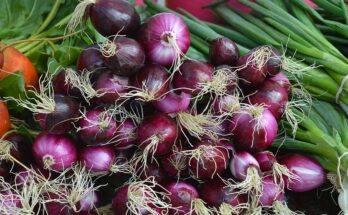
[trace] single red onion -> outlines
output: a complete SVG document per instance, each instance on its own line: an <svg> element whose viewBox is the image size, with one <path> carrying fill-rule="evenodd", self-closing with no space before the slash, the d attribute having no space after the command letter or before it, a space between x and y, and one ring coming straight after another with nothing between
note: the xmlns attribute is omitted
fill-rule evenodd
<svg viewBox="0 0 348 215"><path fill-rule="evenodd" d="M274 182L274 179L272 175L270 175L262 178L262 190L261 195L259 199L260 204L265 207L273 205L275 201L284 201L284 191L278 184Z"/></svg>
<svg viewBox="0 0 348 215"><path fill-rule="evenodd" d="M189 175L188 162L188 157L181 152L186 150L186 147L183 147L179 145L180 146L175 147L175 150L174 150L169 154L161 158L161 163L164 170L167 174L173 177L178 177L178 178L187 176Z"/></svg>
<svg viewBox="0 0 348 215"><path fill-rule="evenodd" d="M115 159L115 155L114 152L110 146L90 146L83 148L80 152L80 162L90 171L96 173L105 173L109 171L112 167L113 163Z"/></svg>
<svg viewBox="0 0 348 215"><path fill-rule="evenodd" d="M219 114L229 113L231 114L234 112L239 110L240 109L240 105L239 98L233 95L225 95L223 96L219 96L215 98L213 105L213 109L214 113Z"/></svg>
<svg viewBox="0 0 348 215"><path fill-rule="evenodd" d="M156 114L147 118L139 125L137 133L138 138L137 143L141 149L149 152L155 156L164 155L170 152L174 143L178 136L178 131L176 122L168 116L164 114Z"/></svg>
<svg viewBox="0 0 348 215"><path fill-rule="evenodd" d="M141 42L145 49L146 56L148 61L159 64L165 66L169 66L178 62L180 62L180 58L188 51L190 44L190 35L189 30L185 23L182 19L175 15L171 13L159 13L149 18L143 26L139 34L139 41Z"/></svg>
<svg viewBox="0 0 348 215"><path fill-rule="evenodd" d="M77 161L77 151L73 140L66 135L41 132L36 138L32 146L32 152L37 164L46 169L50 169L56 171L61 171L65 169L70 167L73 163Z"/></svg>
<svg viewBox="0 0 348 215"><path fill-rule="evenodd" d="M80 71L84 70L93 71L97 71L101 69L105 68L103 56L99 50L99 45L97 44L93 44L91 45L86 47L80 54L77 61L77 70Z"/></svg>
<svg viewBox="0 0 348 215"><path fill-rule="evenodd" d="M114 148L118 150L122 150L127 149L135 145L136 144L135 142L137 138L137 134L136 131L137 127L135 123L129 118L128 118L121 122L120 122L118 126L117 126L115 138Z"/></svg>
<svg viewBox="0 0 348 215"><path fill-rule="evenodd" d="M175 113L177 112L186 110L189 106L191 99L191 95L182 91L178 92L177 92L172 91L167 94L161 99L153 102L154 107L158 110L165 113Z"/></svg>
<svg viewBox="0 0 348 215"><path fill-rule="evenodd" d="M239 50L235 43L231 40L225 37L221 37L216 39L211 42L209 52L211 62L214 66L227 65L232 66L236 66L239 58L240 56Z"/></svg>
<svg viewBox="0 0 348 215"><path fill-rule="evenodd" d="M271 46L269 46L270 50L271 53L268 61L267 62L267 70L268 74L272 76L277 75L280 71L282 64L282 57L278 50L275 48Z"/></svg>
<svg viewBox="0 0 348 215"><path fill-rule="evenodd" d="M77 97L77 98L81 96L81 94L78 88L72 87L71 84L67 83L66 82L66 72L63 70L62 70L54 77L53 81L53 85L54 93L57 94L61 94L67 96Z"/></svg>
<svg viewBox="0 0 348 215"><path fill-rule="evenodd" d="M249 153L245 151L238 151L233 157L231 160L230 165L230 169L232 173L233 176L237 179L241 181L243 181L247 178L249 169L255 169L254 173L258 174L259 175L261 171L260 172L260 168L259 164L255 158Z"/></svg>
<svg viewBox="0 0 348 215"><path fill-rule="evenodd" d="M241 111L233 115L230 128L233 135L233 140L236 145L245 149L253 151L260 151L268 149L272 144L276 136L278 129L278 125L276 120L272 113L268 110L261 107L253 107L250 109L245 111Z"/></svg>
<svg viewBox="0 0 348 215"><path fill-rule="evenodd" d="M116 122L111 115L104 110L100 109L95 109L87 111L84 118L79 121L80 128L78 133L80 138L87 144L92 145L100 145L105 144L112 140L116 132Z"/></svg>
<svg viewBox="0 0 348 215"><path fill-rule="evenodd" d="M97 193L94 191L90 191L92 192L87 193L87 195L86 195L77 203L77 207L79 211L90 211L94 209L98 205L99 201L99 199Z"/></svg>
<svg viewBox="0 0 348 215"><path fill-rule="evenodd" d="M136 97L138 95L142 100L147 101L151 101L159 99L166 94L169 90L169 75L165 67L158 65L154 64L150 64L144 66L140 71L133 76L132 80L132 84L136 89L140 93L135 93Z"/></svg>
<svg viewBox="0 0 348 215"><path fill-rule="evenodd" d="M33 165L30 171L27 169L21 168L16 172L16 176L14 180L16 186L22 186L25 184L33 182L30 180L34 179L37 179L38 175L37 177L36 173L44 178L49 179L50 177L50 172L38 166L34 165Z"/></svg>
<svg viewBox="0 0 348 215"><path fill-rule="evenodd" d="M128 86L130 85L130 81L128 77L121 76L115 75L109 72L102 72L104 73L100 74L97 80L95 86L96 84L95 88L100 94L104 94L98 99L104 103L109 104L111 105L116 103L122 95L128 91Z"/></svg>
<svg viewBox="0 0 348 215"><path fill-rule="evenodd" d="M213 178L219 176L225 170L227 169L229 160L228 150L223 146L216 143L209 141L203 141L196 143L190 154L191 157L189 158L188 167L191 172L196 178L203 179Z"/></svg>
<svg viewBox="0 0 348 215"><path fill-rule="evenodd" d="M259 88L257 92L248 97L247 101L248 100L250 104L255 105L265 105L265 106L274 116L277 120L280 120L285 111L286 105L288 101L288 94L284 88L279 85L275 82L270 80L265 80L261 87L262 88Z"/></svg>
<svg viewBox="0 0 348 215"><path fill-rule="evenodd" d="M50 113L41 113L35 114L35 118L38 123L43 130L59 134L70 132L74 128L73 123L79 116L79 105L77 101L70 97L62 95L54 95L54 99L55 107L54 111Z"/></svg>
<svg viewBox="0 0 348 215"><path fill-rule="evenodd" d="M304 192L312 190L317 188L321 186L326 180L326 175L325 170L321 167L319 163L312 159L306 156L299 154L290 154L281 158L279 162L287 167L297 178L293 180L287 180L287 188L292 191L297 192Z"/></svg>
<svg viewBox="0 0 348 215"><path fill-rule="evenodd" d="M167 177L163 169L160 165L155 162L151 163L148 163L146 167L145 166L144 171L141 172L140 177L141 180L145 180L150 177L154 177L155 181L159 184L164 184L165 180L166 182L168 177Z"/></svg>
<svg viewBox="0 0 348 215"><path fill-rule="evenodd" d="M138 72L140 68L144 65L145 59L145 55L143 47L135 40L130 38L120 36L115 38L112 42L108 41L105 46L108 47L102 47L101 50L104 56L104 62L106 66L116 74L124 76L130 76Z"/></svg>
<svg viewBox="0 0 348 215"><path fill-rule="evenodd" d="M275 82L285 89L288 94L292 93L291 92L291 84L288 78L283 72L279 72L277 75L270 77L270 81L271 80Z"/></svg>
<svg viewBox="0 0 348 215"><path fill-rule="evenodd" d="M5 137L5 140L9 141L11 143L10 154L12 156L23 163L26 164L30 163L33 159L32 155L31 153L27 153L31 150L31 141L26 137L20 134L16 133L11 133Z"/></svg>
<svg viewBox="0 0 348 215"><path fill-rule="evenodd" d="M196 93L200 91L200 84L203 84L208 82L212 80L213 78L213 73L214 71L213 66L207 63L199 61L193 60L185 60L183 64L180 66L179 71L181 72L177 72L174 76L173 83L175 87L176 88L180 89L184 92L189 93L195 92Z"/></svg>
<svg viewBox="0 0 348 215"><path fill-rule="evenodd" d="M274 163L278 162L277 161L277 160L273 153L269 151L261 151L263 152L259 152L254 155L255 159L256 159L260 166L261 171L263 172L267 172L272 171Z"/></svg>
<svg viewBox="0 0 348 215"><path fill-rule="evenodd" d="M6 165L8 164L2 161L1 163L0 161L0 177L2 177L6 179L7 179L7 178L9 175L10 168L8 167L10 166Z"/></svg>

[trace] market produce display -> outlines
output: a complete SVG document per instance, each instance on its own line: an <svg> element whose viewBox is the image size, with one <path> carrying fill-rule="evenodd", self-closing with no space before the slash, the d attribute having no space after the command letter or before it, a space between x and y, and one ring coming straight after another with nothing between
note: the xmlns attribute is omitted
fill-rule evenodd
<svg viewBox="0 0 348 215"><path fill-rule="evenodd" d="M348 26L348 7L344 1L327 1L315 0L316 8L312 8L302 1L238 0L253 12L247 13L226 5L224 0L201 6L220 17L218 24L202 21L183 9L174 11L150 0L145 0L143 6L135 6L133 1L119 0L42 0L12 1L4 0L0 6L0 55L0 214L8 215L41 214L117 214L191 215L270 214L286 215L305 214L346 214L348 206L347 174L348 162L348 57L345 50ZM314 210L308 205L298 207L306 193L331 192L332 196L325 200L330 206L323 209L314 203ZM17 8L23 14L14 19Z"/></svg>

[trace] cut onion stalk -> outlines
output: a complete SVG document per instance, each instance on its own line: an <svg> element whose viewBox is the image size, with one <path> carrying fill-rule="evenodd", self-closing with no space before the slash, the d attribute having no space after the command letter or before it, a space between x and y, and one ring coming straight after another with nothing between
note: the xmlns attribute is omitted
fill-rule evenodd
<svg viewBox="0 0 348 215"><path fill-rule="evenodd" d="M169 211L176 210L169 202L169 198L170 194L165 188L161 186L156 182L154 177L150 177L145 180L141 181L135 181L125 185L117 190L115 195L112 201L113 210L115 214L151 214L155 215L168 214Z"/></svg>

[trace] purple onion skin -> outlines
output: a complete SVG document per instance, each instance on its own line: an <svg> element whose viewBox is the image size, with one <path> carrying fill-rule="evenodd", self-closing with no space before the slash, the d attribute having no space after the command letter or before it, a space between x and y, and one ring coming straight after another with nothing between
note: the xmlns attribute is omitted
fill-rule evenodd
<svg viewBox="0 0 348 215"><path fill-rule="evenodd" d="M48 114L40 113L35 115L35 119L43 130L48 131L52 133L58 134L67 133L71 131L74 127L72 122L79 117L79 105L77 101L70 97L62 95L55 95L54 98L55 104L55 108L54 112Z"/></svg>
<svg viewBox="0 0 348 215"><path fill-rule="evenodd" d="M66 71L62 70L54 77L53 82L53 86L54 92L55 94L59 94L67 96L80 97L80 91L76 88L71 87L70 85L65 83L65 72Z"/></svg>
<svg viewBox="0 0 348 215"><path fill-rule="evenodd" d="M154 155L157 156L164 155L170 152L174 143L178 136L178 131L176 123L173 119L168 116L164 114L156 114L147 118L139 125L137 133L138 138L137 143L141 149L143 149L150 144L149 138L154 137L152 136L157 136L159 139L156 150L155 149Z"/></svg>
<svg viewBox="0 0 348 215"><path fill-rule="evenodd" d="M271 55L270 59L267 62L267 70L268 74L272 76L277 75L280 71L282 63L282 57L278 50L275 48L271 46L270 47L271 51Z"/></svg>
<svg viewBox="0 0 348 215"><path fill-rule="evenodd" d="M145 65L140 71L133 76L132 81L132 85L138 89L142 89L143 85L145 85L149 93L151 93L156 99L160 98L164 95L169 91L169 76L167 71L166 68L159 65L153 64L148 64L150 65Z"/></svg>
<svg viewBox="0 0 348 215"><path fill-rule="evenodd" d="M204 150L205 156L203 156L199 159L193 158L189 160L188 164L190 171L196 178L203 179L207 179L215 177L222 174L226 169L228 167L229 157L227 149L223 146L217 144L210 141L203 141L196 143L194 149L202 148ZM207 147L204 146L213 146L213 148Z"/></svg>
<svg viewBox="0 0 348 215"><path fill-rule="evenodd" d="M173 151L169 154L161 158L161 162L163 169L169 176L176 177L185 177L189 175L189 170L187 165L188 161L187 157L184 155L180 153L180 151L187 150L187 148L179 145L179 153L174 153ZM181 160L186 165L181 168L178 171L177 167L174 166L171 161L178 161Z"/></svg>
<svg viewBox="0 0 348 215"><path fill-rule="evenodd" d="M205 182L200 190L200 195L201 199L205 201L209 206L217 207L218 208L222 203L226 203L229 204L234 207L238 205L243 203L247 203L247 199L246 195L238 194L231 188L227 187L221 180L214 179L216 180L210 180Z"/></svg>
<svg viewBox="0 0 348 215"><path fill-rule="evenodd" d="M213 105L213 109L214 113L218 114L222 114L227 112L227 113L231 112L231 108L236 105L239 105L239 101L237 97L233 95L225 95L220 97L220 96L215 98Z"/></svg>
<svg viewBox="0 0 348 215"><path fill-rule="evenodd" d="M269 151L261 151L263 152L259 152L254 155L255 158L259 164L262 172L267 172L272 171L273 168L273 164L277 162L277 160L273 153Z"/></svg>
<svg viewBox="0 0 348 215"><path fill-rule="evenodd" d="M133 35L139 30L140 26L140 16L132 5L126 1L118 0L97 0L95 4L91 5L89 9L89 14L91 21L96 30L104 36L112 36L117 34L126 35Z"/></svg>
<svg viewBox="0 0 348 215"><path fill-rule="evenodd" d="M149 18L145 24L143 25L139 34L139 40L145 49L146 56L148 61L159 64L163 66L171 66L176 58L177 52L173 47L173 45L168 41L168 37L170 37L175 41L176 45L180 50L183 55L188 51L190 44L190 35L189 30L185 23L182 19L175 15L171 13L159 13Z"/></svg>
<svg viewBox="0 0 348 215"><path fill-rule="evenodd" d="M288 78L283 72L279 72L278 74L269 78L269 80L271 80L275 82L285 89L288 94L292 93L291 92L291 84Z"/></svg>
<svg viewBox="0 0 348 215"><path fill-rule="evenodd" d="M163 97L163 99L152 102L153 106L158 110L164 113L176 113L180 111L186 110L189 106L191 99L191 95L187 93L181 91L179 95L178 93L172 91L167 94Z"/></svg>
<svg viewBox="0 0 348 215"><path fill-rule="evenodd" d="M250 151L256 152L268 149L272 144L276 136L278 129L278 125L276 120L272 113L268 110L264 109L262 113L262 118L260 123L257 127L256 121L250 114L244 113L236 113L232 118L230 127L234 142L236 145Z"/></svg>
<svg viewBox="0 0 348 215"><path fill-rule="evenodd" d="M260 86L263 82L267 74L267 64L262 67L259 70L258 67L255 63L250 63L246 66L248 59L252 53L253 52L257 49L253 49L243 56L240 57L238 61L238 66L240 67L244 67L244 68L237 71L240 82L240 86L244 89L256 88Z"/></svg>
<svg viewBox="0 0 348 215"><path fill-rule="evenodd" d="M93 192L90 192L85 196L81 199L80 200L77 204L77 208L81 211L83 211L87 212L92 210L98 206L99 200L99 199L96 192L95 191L91 191Z"/></svg>
<svg viewBox="0 0 348 215"><path fill-rule="evenodd" d="M16 194L9 191L1 191L1 194L3 198L1 204L3 208L1 210L7 212L3 214L9 214L19 212L22 207L21 198L20 196ZM18 211L17 209L18 207Z"/></svg>
<svg viewBox="0 0 348 215"><path fill-rule="evenodd" d="M30 163L33 159L31 153L27 153L31 150L31 142L29 139L22 135L17 133L12 133L7 136L6 136L5 140L6 140L12 143L12 146L10 150L10 154L15 158L25 164L26 164Z"/></svg>
<svg viewBox="0 0 348 215"><path fill-rule="evenodd" d="M114 149L118 150L122 150L130 148L136 144L135 142L137 138L136 130L137 128L136 124L132 120L128 118L119 124L116 131L116 142L114 145Z"/></svg>
<svg viewBox="0 0 348 215"><path fill-rule="evenodd" d="M233 176L237 179L241 181L244 181L247 175L247 170L252 167L253 168L257 168L255 169L260 170L260 168L259 164L255 158L249 153L245 151L238 151L231 160L230 165L230 169Z"/></svg>
<svg viewBox="0 0 348 215"><path fill-rule="evenodd" d="M97 44L93 44L93 45L88 46L81 52L77 61L77 70L80 71L86 70L91 71L95 71L101 69L105 67L104 63L104 59L100 51L99 52L99 47Z"/></svg>
<svg viewBox="0 0 348 215"><path fill-rule="evenodd" d="M259 201L261 205L266 207L268 206L272 206L275 201L284 201L284 192L280 186L280 185L274 182L274 179L272 175L269 175L262 178L262 190L261 195L259 199Z"/></svg>
<svg viewBox="0 0 348 215"><path fill-rule="evenodd" d="M199 86L199 84L205 83L212 80L214 71L213 66L207 63L199 61L191 60L185 60L183 64L181 65L179 71L181 72L177 72L174 76L173 82L176 89L177 88L181 88L182 91L188 93L195 93L200 91Z"/></svg>
<svg viewBox="0 0 348 215"><path fill-rule="evenodd" d="M259 105L263 104L274 116L277 120L278 121L279 121L284 113L288 99L288 94L284 88L279 85L275 82L270 80L265 80L262 86L258 90L257 92L249 97L248 98L249 103L253 105Z"/></svg>
<svg viewBox="0 0 348 215"><path fill-rule="evenodd" d="M216 39L211 42L209 52L211 62L214 66L227 65L232 66L236 66L239 58L240 56L239 50L235 43L231 40L225 37L221 37Z"/></svg>
<svg viewBox="0 0 348 215"><path fill-rule="evenodd" d="M148 178L153 176L158 184L162 184L167 180L168 176L167 177L163 169L163 168L154 162L155 163L149 163L144 170L140 176L141 181L142 180L146 180Z"/></svg>
<svg viewBox="0 0 348 215"><path fill-rule="evenodd" d="M292 191L297 192L304 192L312 190L317 188L321 186L326 180L326 174L325 170L321 167L319 163L312 159L306 156L298 154L290 154L281 158L279 162L284 165L294 174L300 179L296 180L292 180L287 183L287 188Z"/></svg>
<svg viewBox="0 0 348 215"><path fill-rule="evenodd" d="M104 173L109 171L115 159L115 155L113 149L109 146L90 146L85 148L80 151L80 162L85 165L85 167L89 170L94 173Z"/></svg>
<svg viewBox="0 0 348 215"><path fill-rule="evenodd" d="M99 91L101 93L106 93L99 98L99 99L104 103L112 105L113 104L120 99L120 96L128 91L128 87L130 83L129 77L115 75L111 73L107 72L102 72L104 73L100 74L97 80L95 86L96 84L95 89Z"/></svg>
<svg viewBox="0 0 348 215"><path fill-rule="evenodd" d="M179 210L174 212L170 211L169 214L172 215L176 214L178 215L182 215L189 214L191 208L191 204L193 200L199 198L199 194L196 188L190 184L186 182L182 181L174 181L170 183L166 185L165 184L165 189L171 194L169 195L170 201L173 207L177 207L178 209ZM194 212L193 215L197 215Z"/></svg>
<svg viewBox="0 0 348 215"><path fill-rule="evenodd" d="M7 164L8 163L2 162L0 162L0 177L2 177L6 179L7 179L7 178L9 175L10 168L9 167Z"/></svg>
<svg viewBox="0 0 348 215"><path fill-rule="evenodd" d="M83 129L78 132L79 136L86 144L91 145L101 145L106 143L113 138L116 132L116 128L117 128L116 122L112 117L111 115L107 115L106 118L111 120L107 120L109 125L105 125L105 127L98 125L101 119L100 118L104 111L100 109L94 109L89 111L85 114L86 118L82 118L79 122L81 128Z"/></svg>
<svg viewBox="0 0 348 215"><path fill-rule="evenodd" d="M67 135L57 134L42 132L36 138L32 146L32 152L37 164L44 169L44 161L46 157L50 157L53 161L53 163L49 168L55 171L61 171L65 169L70 167L73 163L77 161L77 151L74 142Z"/></svg>
<svg viewBox="0 0 348 215"><path fill-rule="evenodd" d="M116 55L104 58L105 65L116 74L123 76L130 76L138 72L140 68L144 65L145 59L145 53L143 47L135 40L130 38L124 37L117 37L114 42L116 46Z"/></svg>
<svg viewBox="0 0 348 215"><path fill-rule="evenodd" d="M15 181L16 186L21 186L27 183L32 182L27 180L30 178L28 178L30 174L33 174L26 169L22 168L18 170L16 174L17 174L14 181ZM32 170L33 170L38 174L42 176L47 179L51 178L50 177L50 172L38 166L34 165L33 167L32 165Z"/></svg>

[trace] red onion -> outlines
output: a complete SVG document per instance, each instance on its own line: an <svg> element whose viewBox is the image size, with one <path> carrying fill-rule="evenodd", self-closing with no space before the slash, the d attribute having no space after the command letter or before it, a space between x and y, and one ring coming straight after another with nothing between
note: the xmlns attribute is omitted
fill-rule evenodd
<svg viewBox="0 0 348 215"><path fill-rule="evenodd" d="M2 161L1 163L0 161L0 177L2 177L6 179L7 179L7 178L9 174L10 169L8 165L6 165L8 164Z"/></svg>
<svg viewBox="0 0 348 215"><path fill-rule="evenodd" d="M31 141L26 137L20 134L16 133L11 133L5 137L5 140L9 141L11 143L10 154L12 156L23 163L26 164L30 163L33 160L32 155L31 153L27 153L31 150Z"/></svg>
<svg viewBox="0 0 348 215"><path fill-rule="evenodd" d="M274 115L277 120L280 120L285 111L286 105L288 101L288 94L284 88L279 85L275 82L270 80L265 80L262 86L258 90L255 94L250 95L248 98L249 103L253 105L265 105L266 108Z"/></svg>
<svg viewBox="0 0 348 215"><path fill-rule="evenodd" d="M77 119L79 115L79 105L74 99L67 96L59 95L54 95L54 101L55 105L54 110L50 113L39 113L35 115L35 118L43 130L58 134L70 132L73 128L73 121Z"/></svg>
<svg viewBox="0 0 348 215"><path fill-rule="evenodd" d="M177 16L171 13L159 13L149 18L144 25L140 33L139 41L143 44L148 61L159 64L165 66L169 66L173 64L175 68L176 67L182 56L187 52L190 45L190 35L189 30L183 20Z"/></svg>
<svg viewBox="0 0 348 215"><path fill-rule="evenodd" d="M168 174L171 176L179 178L183 176L183 177L188 176L189 173L188 168L188 162L187 157L181 152L186 150L186 148L184 148L179 145L180 146L175 147L172 152L164 157L161 158L161 163L164 170Z"/></svg>
<svg viewBox="0 0 348 215"><path fill-rule="evenodd" d="M103 110L99 109L94 109L87 112L84 117L79 122L80 127L78 133L81 139L86 143L92 145L101 145L110 142L113 138L116 132L116 122L110 114Z"/></svg>
<svg viewBox="0 0 348 215"><path fill-rule="evenodd" d="M136 90L129 92L132 93L133 91L135 97L146 102L148 101L152 101L160 99L163 96L169 91L169 76L167 70L163 67L159 65L154 64L150 64L144 66L140 71L133 76L132 83Z"/></svg>
<svg viewBox="0 0 348 215"><path fill-rule="evenodd" d="M273 205L275 201L283 201L284 199L284 192L280 186L274 182L272 174L268 176L262 178L262 190L261 195L259 199L260 204L263 206L271 206Z"/></svg>
<svg viewBox="0 0 348 215"><path fill-rule="evenodd" d="M128 77L121 76L115 75L109 72L103 72L98 78L95 85L95 89L101 93L99 94L103 94L99 99L103 102L110 105L115 104L115 103L122 95L128 91L128 87L130 83L130 81Z"/></svg>
<svg viewBox="0 0 348 215"><path fill-rule="evenodd" d="M20 214L22 207L21 199L19 195L10 191L4 191L0 192L1 205L1 207L0 211L5 215L6 214Z"/></svg>
<svg viewBox="0 0 348 215"><path fill-rule="evenodd" d="M56 171L61 171L65 169L70 167L73 163L77 161L77 151L74 142L66 135L53 134L44 132L38 135L34 141L32 148L32 152L37 164L46 169L50 169Z"/></svg>
<svg viewBox="0 0 348 215"><path fill-rule="evenodd" d="M272 171L274 163L278 162L277 161L277 160L273 153L269 151L262 151L264 152L259 152L254 155L255 159L256 159L260 166L261 171L264 172Z"/></svg>
<svg viewBox="0 0 348 215"><path fill-rule="evenodd" d="M175 87L176 88L180 89L184 92L189 93L195 92L196 93L200 92L200 88L201 84L207 83L213 79L213 66L207 63L199 61L191 60L185 60L183 64L179 67L179 72L174 75L173 83Z"/></svg>
<svg viewBox="0 0 348 215"><path fill-rule="evenodd" d="M170 92L164 96L164 98L153 102L154 107L158 110L165 113L174 113L185 110L189 107L190 102L191 98L191 95L182 91L178 93L173 91Z"/></svg>
<svg viewBox="0 0 348 215"><path fill-rule="evenodd" d="M280 69L282 65L282 57L278 50L275 48L271 46L269 46L270 50L271 53L268 61L267 62L267 70L268 74L272 76L277 75L280 71Z"/></svg>
<svg viewBox="0 0 348 215"><path fill-rule="evenodd" d="M135 40L130 38L124 37L116 37L112 42L108 40L103 44L101 46L101 51L104 56L104 61L107 67L112 70L115 74L125 76L130 76L138 72L140 68L144 65L145 59L145 54L143 49L141 45Z"/></svg>
<svg viewBox="0 0 348 215"><path fill-rule="evenodd" d="M225 37L221 37L216 39L211 42L209 52L211 61L214 66L227 65L232 66L236 66L237 63L240 56L239 50L235 43L231 40Z"/></svg>
<svg viewBox="0 0 348 215"><path fill-rule="evenodd" d="M97 173L105 173L109 171L112 167L113 163L115 159L115 155L114 152L111 147L107 146L92 146L84 148L80 152L80 162L85 165L86 168L92 172Z"/></svg>
<svg viewBox="0 0 348 215"><path fill-rule="evenodd" d="M168 175L167 177L163 169L160 165L155 162L151 163L149 163L142 172L140 176L141 181L142 180L145 180L150 177L154 177L155 181L159 184L164 184L165 181L167 181Z"/></svg>
<svg viewBox="0 0 348 215"><path fill-rule="evenodd" d="M37 174L43 177L44 178L49 179L50 177L50 172L46 170L41 168L38 166L34 165L30 170L30 172L28 169L20 168L16 173L15 182L16 186L21 186L24 184L33 182L32 181L32 179L36 180L39 176L35 175Z"/></svg>
<svg viewBox="0 0 348 215"><path fill-rule="evenodd" d="M238 112L233 115L230 128L233 134L233 138L234 142L237 146L242 147L248 150L257 151L268 149L272 144L276 136L278 129L278 125L276 120L272 113L268 110L261 107L253 107L248 110Z"/></svg>
<svg viewBox="0 0 348 215"><path fill-rule="evenodd" d="M270 77L270 81L271 80L275 82L285 89L288 94L290 94L291 90L291 84L288 78L283 72L279 72L277 75Z"/></svg>
<svg viewBox="0 0 348 215"><path fill-rule="evenodd" d="M80 97L81 95L80 90L79 92L78 88L71 86L71 84L70 83L66 83L66 72L63 70L62 70L54 77L53 81L53 85L54 93L57 94L61 94L67 96Z"/></svg>
<svg viewBox="0 0 348 215"><path fill-rule="evenodd" d="M88 46L81 52L77 61L77 70L80 71L84 70L93 71L99 70L105 67L104 64L103 57L100 51L99 52L99 48L98 44L95 44Z"/></svg>
<svg viewBox="0 0 348 215"><path fill-rule="evenodd" d="M137 138L136 129L137 128L134 122L129 117L122 122L118 124L120 125L118 126L116 131L114 148L118 150L122 150L127 149L135 145L136 144L135 142Z"/></svg>
<svg viewBox="0 0 348 215"><path fill-rule="evenodd" d="M219 96L215 98L213 105L213 109L214 113L219 114L223 114L227 113L231 114L234 112L239 110L240 109L240 105L239 98L233 95L226 95L222 96Z"/></svg>
<svg viewBox="0 0 348 215"><path fill-rule="evenodd" d="M280 159L280 163L286 166L293 174L297 176L297 179L293 180L288 180L287 187L290 190L296 192L304 192L312 190L317 188L321 186L326 180L326 174L324 170L319 163L312 159L306 156L298 154L290 154L285 156Z"/></svg>

